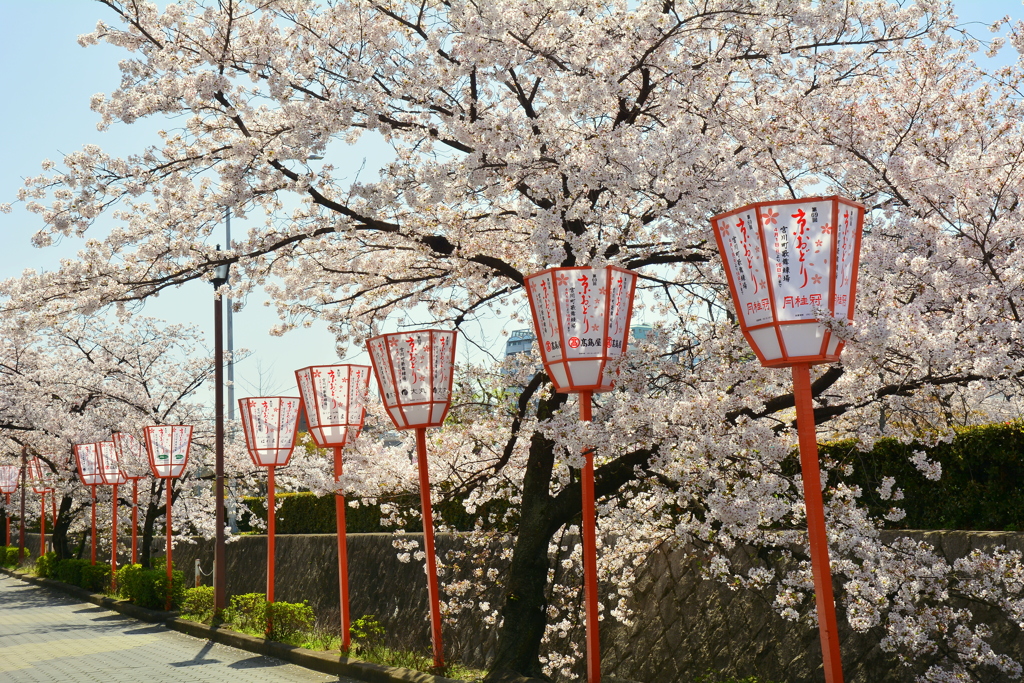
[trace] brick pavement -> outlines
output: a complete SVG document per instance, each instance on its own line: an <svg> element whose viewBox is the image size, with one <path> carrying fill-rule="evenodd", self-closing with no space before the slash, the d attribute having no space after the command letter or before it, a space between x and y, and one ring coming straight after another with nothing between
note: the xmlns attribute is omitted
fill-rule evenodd
<svg viewBox="0 0 1024 683"><path fill-rule="evenodd" d="M359 683L351 679L332 676L175 632L160 624L142 623L68 596L59 595L5 576L0 576L0 683L29 683L57 681L64 683L212 683L226 681L233 683Z"/></svg>

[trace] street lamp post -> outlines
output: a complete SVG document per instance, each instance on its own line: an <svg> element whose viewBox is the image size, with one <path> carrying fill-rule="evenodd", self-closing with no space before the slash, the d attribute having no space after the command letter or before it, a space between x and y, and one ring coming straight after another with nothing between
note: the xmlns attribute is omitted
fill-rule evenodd
<svg viewBox="0 0 1024 683"><path fill-rule="evenodd" d="M193 427L188 425L157 425L143 427L143 435L151 470L155 477L166 480L166 563L167 591L165 605L168 612L172 607L173 584L172 561L172 511L173 497L172 486L173 480L181 476L188 462Z"/></svg>
<svg viewBox="0 0 1024 683"><path fill-rule="evenodd" d="M215 508L215 534L213 580L214 592L214 608L217 613L226 608L226 557L224 483L224 359L223 312L224 302L215 292L214 301L215 374L215 484L214 488ZM215 290L227 284L229 277L229 265L225 264L215 268L212 282ZM228 214L228 223L230 226L230 214Z"/></svg>
<svg viewBox="0 0 1024 683"><path fill-rule="evenodd" d="M268 491L267 500L268 530L266 599L268 603L274 603L275 568L275 471L277 467L287 466L295 445L301 401L299 397L254 397L239 399L238 403L247 449L255 466L268 467ZM272 614L268 612L267 631L272 630Z"/></svg>
<svg viewBox="0 0 1024 683"><path fill-rule="evenodd" d="M368 365L340 365L308 367L295 371L309 428L309 433L319 448L333 448L335 482L339 483L342 473L342 452L345 446L357 438L363 426L365 411L365 401L371 369ZM350 626L345 511L345 496L338 490L335 497L337 533L342 650L346 652L350 649Z"/></svg>
<svg viewBox="0 0 1024 683"><path fill-rule="evenodd" d="M826 683L842 683L843 679L825 522L810 377L810 365L837 362L845 342L836 331L853 321L864 206L836 196L751 204L712 218L712 224L742 332L764 367L791 368L792 372L809 543ZM821 317L831 318L831 325L822 324Z"/></svg>
<svg viewBox="0 0 1024 683"><path fill-rule="evenodd" d="M608 363L623 355L627 346L637 273L613 266L601 268L583 267L551 268L528 276L525 282L544 367L557 392L579 393L580 420L592 421L592 393L611 391L614 387L614 377L607 369ZM581 474L582 521L586 639L588 683L599 683L601 679L597 572L596 565L596 513L595 509L593 449L585 446L583 453L585 459Z"/></svg>
<svg viewBox="0 0 1024 683"><path fill-rule="evenodd" d="M420 330L407 333L385 334L369 339L367 344L382 400L392 421L399 430L415 429L430 610L434 668L440 670L444 665L441 624L426 442L426 428L442 426L450 406L456 336L455 331L437 330Z"/></svg>

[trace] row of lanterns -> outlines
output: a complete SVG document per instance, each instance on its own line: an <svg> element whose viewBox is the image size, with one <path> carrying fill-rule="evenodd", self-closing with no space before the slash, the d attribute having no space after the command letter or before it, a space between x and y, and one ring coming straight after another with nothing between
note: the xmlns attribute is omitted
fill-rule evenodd
<svg viewBox="0 0 1024 683"><path fill-rule="evenodd" d="M852 323L864 207L837 196L754 204L712 218L712 224L742 331L763 366L792 368L815 590L827 683L842 683L818 463L809 366L838 360L844 342L820 321L823 312L841 323ZM613 390L615 377L608 364L623 355L627 346L637 274L616 266L551 268L524 279L543 364L557 392L579 394L580 420L591 420L592 394ZM442 426L450 405L456 336L454 331L424 330L375 336L366 342L380 395L391 420L399 430L415 429L422 507L434 665L440 668L444 664L425 436L426 428ZM268 511L274 511L274 470L287 465L295 443L299 412L305 407L310 434L317 446L333 450L335 477L342 475L342 449L360 434L371 367L362 365L311 366L295 372L301 397L263 397L238 400L247 448L255 464L268 468ZM584 448L585 465L581 473L587 667L589 683L600 683L593 448ZM95 525L95 486L102 483L115 487L140 476L141 447L128 435L120 434L111 442L74 446L80 477L93 491ZM152 426L143 429L151 472L168 481L167 501L168 575L170 571L171 496L170 481L180 475L188 459L191 426ZM349 624L344 496L336 495L339 572L343 649L349 648ZM274 601L274 513L268 514L268 601ZM0 491L8 493L8 478L0 467Z"/></svg>

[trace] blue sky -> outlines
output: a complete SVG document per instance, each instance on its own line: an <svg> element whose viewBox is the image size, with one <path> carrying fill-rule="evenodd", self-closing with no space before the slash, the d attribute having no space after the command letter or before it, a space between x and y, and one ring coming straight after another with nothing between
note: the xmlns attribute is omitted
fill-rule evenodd
<svg viewBox="0 0 1024 683"><path fill-rule="evenodd" d="M114 22L111 10L88 0L0 0L0 83L5 105L0 108L0 202L12 202L24 176L37 174L43 159L59 160L62 155L92 142L117 155L136 150L158 124L149 121L99 134L95 126L97 118L87 106L93 93L112 91L120 81L117 63L126 53L105 44L84 49L77 44L77 35L91 31L98 19ZM264 390L294 392L293 369L311 364L337 362L332 336L322 324L275 339L265 332L277 319L255 297L235 319L236 346L252 348L254 356L237 369L238 397ZM73 256L79 246L71 242L43 250L31 248L28 240L38 227L37 217L16 206L12 214L0 216L0 235L4 241L0 257L0 278L18 275L24 268L53 268L60 258ZM194 314L195 310L210 310L209 284L195 283L165 294L145 308L147 314L177 322L194 321L212 338L210 316ZM961 0L956 5L962 21L988 23L1006 14L1024 19L1024 7L1019 0ZM372 147L356 150L349 161L356 167L366 154L369 173L380 161ZM980 23L967 26L980 36L989 36ZM1003 49L1002 62L1017 58L1012 49ZM232 226L236 238L245 226Z"/></svg>

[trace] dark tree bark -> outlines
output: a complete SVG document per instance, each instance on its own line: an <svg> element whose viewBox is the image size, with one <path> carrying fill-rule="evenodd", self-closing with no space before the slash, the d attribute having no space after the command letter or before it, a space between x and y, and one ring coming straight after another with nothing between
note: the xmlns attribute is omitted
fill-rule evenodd
<svg viewBox="0 0 1024 683"><path fill-rule="evenodd" d="M145 511L139 559L141 565L148 568L152 566L152 550L154 538L154 529L156 520L165 513L164 508L158 503L162 498L164 486L163 480L151 480L150 489L151 494L149 503Z"/></svg>
<svg viewBox="0 0 1024 683"><path fill-rule="evenodd" d="M51 542L53 550L56 554L57 559L70 559L72 556L68 535L68 530L75 515L72 515L72 511L73 499L68 495L64 495L61 500L51 536Z"/></svg>

